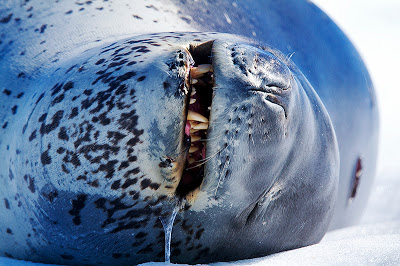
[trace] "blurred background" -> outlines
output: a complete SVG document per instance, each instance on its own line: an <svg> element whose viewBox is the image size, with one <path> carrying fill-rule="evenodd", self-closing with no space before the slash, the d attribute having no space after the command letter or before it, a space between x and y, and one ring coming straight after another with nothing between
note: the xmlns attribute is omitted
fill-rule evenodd
<svg viewBox="0 0 400 266"><path fill-rule="evenodd" d="M343 30L357 48L367 66L374 83L380 109L380 138L378 162L376 179L362 223L371 223L389 221L400 219L400 0L383 0L379 1L373 0L311 0L333 19L338 26Z"/></svg>

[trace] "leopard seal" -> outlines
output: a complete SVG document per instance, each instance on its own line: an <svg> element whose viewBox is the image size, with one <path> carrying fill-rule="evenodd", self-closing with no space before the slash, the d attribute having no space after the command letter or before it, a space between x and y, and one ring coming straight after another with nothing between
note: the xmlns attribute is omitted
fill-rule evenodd
<svg viewBox="0 0 400 266"><path fill-rule="evenodd" d="M306 1L216 1L211 4L207 1L172 1L69 2L45 3L39 1L5 2L0 11L0 67L1 71L0 132L0 193L4 202L0 207L0 254L7 257L50 263L71 264L134 264L151 261L162 261L164 257L164 232L159 218L168 216L178 203L182 206L172 227L171 262L202 263L250 258L317 243L329 228L343 227L357 222L365 203L375 170L378 128L378 113L372 84L364 65L355 49L341 31L314 5ZM205 144L193 144L195 138L206 139ZM199 165L190 166L197 155Z"/></svg>

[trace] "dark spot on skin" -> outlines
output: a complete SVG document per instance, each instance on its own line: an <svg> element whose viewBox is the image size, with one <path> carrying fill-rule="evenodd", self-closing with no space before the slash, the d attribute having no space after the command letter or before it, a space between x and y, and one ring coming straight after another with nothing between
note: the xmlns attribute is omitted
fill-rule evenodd
<svg viewBox="0 0 400 266"><path fill-rule="evenodd" d="M126 135L121 133L117 131L108 131L107 133L107 137L113 145L117 145L119 142L121 140L126 137Z"/></svg>
<svg viewBox="0 0 400 266"><path fill-rule="evenodd" d="M8 199L4 198L4 202L5 206L6 209L10 209L10 205Z"/></svg>
<svg viewBox="0 0 400 266"><path fill-rule="evenodd" d="M74 13L72 12L74 11L70 10L64 13L67 15Z"/></svg>
<svg viewBox="0 0 400 266"><path fill-rule="evenodd" d="M56 129L59 125L64 113L64 111L63 110L59 110L53 115L51 124L42 123L40 130L41 135L47 134L52 131ZM40 121L42 119L39 119L39 123Z"/></svg>
<svg viewBox="0 0 400 266"><path fill-rule="evenodd" d="M111 186L111 189L116 190L120 188L120 186L121 180L117 180L116 182L115 180Z"/></svg>
<svg viewBox="0 0 400 266"><path fill-rule="evenodd" d="M153 247L152 249L153 244L148 244L145 248L141 249L136 253L139 254L145 254L153 252Z"/></svg>
<svg viewBox="0 0 400 266"><path fill-rule="evenodd" d="M8 96L10 96L12 92L9 90L5 89L4 91L3 89L3 93L7 95Z"/></svg>
<svg viewBox="0 0 400 266"><path fill-rule="evenodd" d="M66 91L67 91L73 88L74 84L72 81L68 81L63 87L63 90Z"/></svg>
<svg viewBox="0 0 400 266"><path fill-rule="evenodd" d="M143 81L146 77L147 76L142 76L138 78L137 81L139 82Z"/></svg>
<svg viewBox="0 0 400 266"><path fill-rule="evenodd" d="M100 198L94 202L95 207L99 209L105 209L105 207L106 199L104 198Z"/></svg>
<svg viewBox="0 0 400 266"><path fill-rule="evenodd" d="M13 115L15 115L17 111L18 106L16 105L14 105L11 109Z"/></svg>
<svg viewBox="0 0 400 266"><path fill-rule="evenodd" d="M45 121L46 117L47 117L47 113L46 113L42 115L41 116L38 120L38 122L42 122Z"/></svg>
<svg viewBox="0 0 400 266"><path fill-rule="evenodd" d="M43 98L45 94L46 93L42 93L39 97L35 104L37 105Z"/></svg>
<svg viewBox="0 0 400 266"><path fill-rule="evenodd" d="M63 101L65 96L66 95L62 94L53 99L51 106L55 106L54 105Z"/></svg>
<svg viewBox="0 0 400 266"><path fill-rule="evenodd" d="M47 25L45 24L41 26L40 31L41 34L44 33L45 29L46 31Z"/></svg>
<svg viewBox="0 0 400 266"><path fill-rule="evenodd" d="M6 230L6 234L7 233L12 235L13 233L11 229L9 228L7 228Z"/></svg>
<svg viewBox="0 0 400 266"><path fill-rule="evenodd" d="M195 239L199 240L201 236L204 231L204 228L199 229L196 233L195 238Z"/></svg>
<svg viewBox="0 0 400 266"><path fill-rule="evenodd" d="M93 90L89 89L87 89L83 91L83 94L88 96L92 94Z"/></svg>
<svg viewBox="0 0 400 266"><path fill-rule="evenodd" d="M28 186L29 190L33 193L35 193L35 191L34 178L29 175L25 175L24 178L26 182L28 182L29 185Z"/></svg>
<svg viewBox="0 0 400 266"><path fill-rule="evenodd" d="M26 76L27 75L23 72L20 72L17 77L20 78L25 78Z"/></svg>
<svg viewBox="0 0 400 266"><path fill-rule="evenodd" d="M70 116L69 114L69 119L71 119L77 116L78 114L78 108L76 107L75 106L72 110Z"/></svg>
<svg viewBox="0 0 400 266"><path fill-rule="evenodd" d="M60 92L62 88L63 84L61 83L62 84L56 83L58 84L55 84L51 90L52 90L52 92L51 96L53 96Z"/></svg>
<svg viewBox="0 0 400 266"><path fill-rule="evenodd" d="M7 127L8 123L9 122L5 122L2 127L4 129Z"/></svg>
<svg viewBox="0 0 400 266"><path fill-rule="evenodd" d="M76 225L80 225L81 223L80 211L85 207L85 202L87 198L87 195L83 194L79 194L76 199L72 200L72 208L68 213L73 216L74 216L73 221L74 224Z"/></svg>
<svg viewBox="0 0 400 266"><path fill-rule="evenodd" d="M20 93L16 96L19 100L24 94L23 92Z"/></svg>
<svg viewBox="0 0 400 266"><path fill-rule="evenodd" d="M349 201L350 200L354 199L357 193L357 192L359 185L362 174L362 170L363 168L362 164L362 160L359 156L356 165L353 182L353 188L350 197Z"/></svg>
<svg viewBox="0 0 400 266"><path fill-rule="evenodd" d="M131 15L136 19L138 19L142 20L142 18L140 16L136 15Z"/></svg>
<svg viewBox="0 0 400 266"><path fill-rule="evenodd" d="M12 171L11 170L10 168L9 170L9 179L12 180L14 179L14 175Z"/></svg>
<svg viewBox="0 0 400 266"><path fill-rule="evenodd" d="M48 153L48 150L44 152L41 155L41 161L43 165L51 164L51 158Z"/></svg>
<svg viewBox="0 0 400 266"><path fill-rule="evenodd" d="M92 182L88 183L90 186L98 188L96 187L99 187L99 182L97 179Z"/></svg>
<svg viewBox="0 0 400 266"><path fill-rule="evenodd" d="M42 193L42 194L46 199L52 203L54 199L58 196L58 194L57 190L54 190L54 191L47 193Z"/></svg>
<svg viewBox="0 0 400 266"><path fill-rule="evenodd" d="M121 170L128 167L129 166L129 162L125 161L123 162L122 162L118 168L118 170Z"/></svg>
<svg viewBox="0 0 400 266"><path fill-rule="evenodd" d="M144 179L143 181L142 179L140 186L141 184L141 189L143 190L150 186L151 182L151 180L149 179Z"/></svg>
<svg viewBox="0 0 400 266"><path fill-rule="evenodd" d="M13 15L11 12L10 14L5 17L4 17L0 19L0 23L4 23L4 24L9 22L11 19Z"/></svg>
<svg viewBox="0 0 400 266"><path fill-rule="evenodd" d="M61 167L63 172L67 174L71 173L70 172L67 168L65 164L62 164Z"/></svg>
<svg viewBox="0 0 400 266"><path fill-rule="evenodd" d="M170 87L170 83L168 82L163 82L163 85L164 89L168 89Z"/></svg>
<svg viewBox="0 0 400 266"><path fill-rule="evenodd" d="M58 137L59 139L68 141L69 139L69 137L65 128L66 127L61 127L59 132Z"/></svg>
<svg viewBox="0 0 400 266"><path fill-rule="evenodd" d="M145 237L149 234L145 232L140 232L136 234L135 238L140 239Z"/></svg>
<svg viewBox="0 0 400 266"><path fill-rule="evenodd" d="M104 58L99 60L95 63L97 65L101 64L105 62L105 59Z"/></svg>
<svg viewBox="0 0 400 266"><path fill-rule="evenodd" d="M137 178L130 179L128 178L121 187L124 189L128 188L128 187L137 183Z"/></svg>
<svg viewBox="0 0 400 266"><path fill-rule="evenodd" d="M75 258L71 255L65 254L59 255L62 256L60 257L66 260L72 260Z"/></svg>

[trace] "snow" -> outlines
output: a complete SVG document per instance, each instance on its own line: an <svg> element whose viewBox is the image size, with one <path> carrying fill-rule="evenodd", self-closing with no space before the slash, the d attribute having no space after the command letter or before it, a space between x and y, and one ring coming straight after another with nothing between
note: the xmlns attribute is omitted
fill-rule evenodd
<svg viewBox="0 0 400 266"><path fill-rule="evenodd" d="M314 0L313 2L326 12L341 28L353 42L362 56L373 79L380 107L381 128L380 139L380 150L378 164L377 175L370 199L362 221L362 225L333 231L327 234L319 244L294 250L283 252L262 258L228 263L217 263L213 265L344 265L400 265L400 259L400 117L400 87L398 79L400 56L399 50L400 44L400 0L351 0ZM0 265L45 265L13 260L6 258L0 258ZM147 263L146 265L154 265L160 263Z"/></svg>

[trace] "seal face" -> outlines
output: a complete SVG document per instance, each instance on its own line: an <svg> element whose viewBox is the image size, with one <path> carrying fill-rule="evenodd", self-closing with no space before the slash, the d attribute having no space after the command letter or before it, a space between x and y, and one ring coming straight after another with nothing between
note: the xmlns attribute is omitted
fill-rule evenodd
<svg viewBox="0 0 400 266"><path fill-rule="evenodd" d="M302 71L285 55L270 46L236 35L217 33L179 33L156 33L112 38L110 42L93 39L88 34L82 40L73 35L71 47L76 48L81 43L80 53L62 50L69 45L42 42L28 50L19 35L0 50L2 75L12 74L16 78L0 79L0 86L4 86L1 101L0 162L4 166L0 171L0 193L4 200L0 230L0 254L19 259L62 264L107 264L163 261L165 233L160 219L170 216L174 209L180 208L172 229L171 257L173 262L202 263L250 258L317 243L327 231L334 212L338 193L338 183L348 171L347 160L339 164L340 159L352 158L359 151L343 149L342 127L337 122L341 112L332 112L332 101L322 101L316 93L324 95L331 87L313 87L303 73L308 74L310 69L303 66ZM45 7L36 12L57 25L52 7ZM51 32L53 23L38 28L39 35ZM112 21L103 23L90 11L95 22L109 30ZM32 54L28 63L20 64L25 53ZM367 159L366 170L373 157L368 152L361 157ZM352 204L356 204L363 189L355 189L357 193ZM149 5L148 10L156 10L162 18L161 8ZM143 13L135 16L138 21L147 19ZM96 36L100 30L84 28ZM12 68L2 66L11 62L17 64ZM50 49L44 53L40 45ZM66 10L65 17L74 13Z"/></svg>

